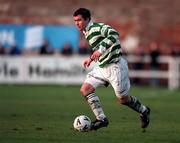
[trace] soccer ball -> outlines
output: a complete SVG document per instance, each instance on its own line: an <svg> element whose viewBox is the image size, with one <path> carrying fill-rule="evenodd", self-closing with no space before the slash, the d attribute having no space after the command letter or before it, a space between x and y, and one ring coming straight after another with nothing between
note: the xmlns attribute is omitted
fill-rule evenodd
<svg viewBox="0 0 180 143"><path fill-rule="evenodd" d="M85 132L89 131L91 126L91 122L90 118L85 115L79 115L81 116L77 116L74 121L73 125L74 129L81 132Z"/></svg>

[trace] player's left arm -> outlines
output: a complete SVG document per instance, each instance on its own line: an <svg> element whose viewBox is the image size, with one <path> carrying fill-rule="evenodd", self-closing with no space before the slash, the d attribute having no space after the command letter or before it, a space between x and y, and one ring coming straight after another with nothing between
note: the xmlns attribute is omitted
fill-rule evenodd
<svg viewBox="0 0 180 143"><path fill-rule="evenodd" d="M101 29L101 33L103 37L106 37L100 42L102 43L99 43L98 47L98 51L102 54L114 44L118 41L116 40L119 40L119 35L117 31L110 26L108 25L103 25L103 27Z"/></svg>
<svg viewBox="0 0 180 143"><path fill-rule="evenodd" d="M118 39L119 41L119 35L117 31L108 25L103 25L103 27L101 29L101 34L104 38L105 37L98 45L97 50L93 52L93 53L90 58L94 61L96 61L94 62L98 61L99 57L108 49L115 43L117 42Z"/></svg>

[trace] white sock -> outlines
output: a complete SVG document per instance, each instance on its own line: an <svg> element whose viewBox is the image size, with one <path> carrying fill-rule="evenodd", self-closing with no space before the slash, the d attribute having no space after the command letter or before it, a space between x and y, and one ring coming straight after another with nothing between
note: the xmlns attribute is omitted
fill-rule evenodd
<svg viewBox="0 0 180 143"><path fill-rule="evenodd" d="M92 93L88 95L87 94L86 99L93 112L96 117L96 119L101 120L102 120L106 117L102 108L101 105L98 95L97 97L95 94L96 93Z"/></svg>

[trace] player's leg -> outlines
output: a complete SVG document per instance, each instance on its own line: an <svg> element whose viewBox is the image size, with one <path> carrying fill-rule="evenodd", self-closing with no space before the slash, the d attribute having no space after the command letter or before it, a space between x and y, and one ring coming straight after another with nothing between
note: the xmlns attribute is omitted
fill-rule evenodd
<svg viewBox="0 0 180 143"><path fill-rule="evenodd" d="M147 107L140 102L135 96L124 95L120 93L117 93L116 91L116 95L118 100L120 104L126 105L131 108L135 111L142 114L147 111Z"/></svg>
<svg viewBox="0 0 180 143"><path fill-rule="evenodd" d="M108 125L108 121L105 115L101 105L99 97L95 94L95 89L99 86L105 84L105 81L103 81L99 74L98 70L94 69L93 71L88 74L86 79L83 84L80 90L81 93L85 98L93 112L96 118L92 125L92 130L96 130L102 127L106 127Z"/></svg>
<svg viewBox="0 0 180 143"><path fill-rule="evenodd" d="M129 95L123 96L118 94L118 96L116 95L118 99L119 103L120 103L129 107L135 111L139 113L140 113L141 125L142 128L146 128L149 124L150 120L150 108L142 104L136 97L132 96L127 96Z"/></svg>
<svg viewBox="0 0 180 143"><path fill-rule="evenodd" d="M83 84L80 90L81 93L85 98L92 110L96 118L97 119L101 120L101 119L105 118L105 115L101 106L100 100L98 96L95 94L95 90L93 86L91 84L87 83L83 83Z"/></svg>
<svg viewBox="0 0 180 143"><path fill-rule="evenodd" d="M146 128L147 127L149 123L149 119L150 109L141 103L137 98L133 96L129 96L128 93L128 92L130 88L130 83L128 73L128 69L127 62L122 58L119 64L115 65L115 70L111 70L114 72L112 78L113 80L111 81L112 87L113 85L114 90L119 102L120 103L129 107L139 113L140 113L140 115L142 123L141 127L144 128Z"/></svg>

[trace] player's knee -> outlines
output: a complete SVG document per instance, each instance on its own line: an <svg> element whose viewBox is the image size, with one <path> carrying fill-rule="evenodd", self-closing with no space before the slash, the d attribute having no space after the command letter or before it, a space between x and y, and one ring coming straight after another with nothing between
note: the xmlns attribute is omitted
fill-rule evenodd
<svg viewBox="0 0 180 143"><path fill-rule="evenodd" d="M130 101L129 96L120 96L117 98L119 103L121 104L125 104L129 102Z"/></svg>
<svg viewBox="0 0 180 143"><path fill-rule="evenodd" d="M124 104L125 100L124 101L124 97L121 96L116 99L118 99L118 103L123 104Z"/></svg>
<svg viewBox="0 0 180 143"><path fill-rule="evenodd" d="M81 87L80 92L82 96L86 96L86 92L83 87Z"/></svg>
<svg viewBox="0 0 180 143"><path fill-rule="evenodd" d="M86 96L90 94L91 93L95 92L95 89L89 84L83 84L80 90L80 92L82 96Z"/></svg>

